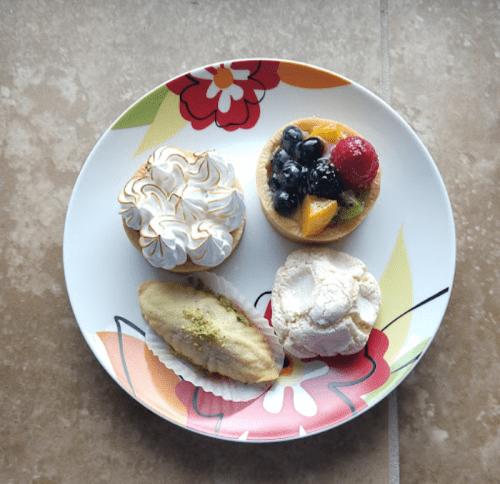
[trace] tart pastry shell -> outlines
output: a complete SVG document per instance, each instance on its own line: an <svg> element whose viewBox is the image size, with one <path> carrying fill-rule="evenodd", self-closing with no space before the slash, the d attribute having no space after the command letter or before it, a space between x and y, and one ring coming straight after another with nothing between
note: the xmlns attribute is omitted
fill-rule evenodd
<svg viewBox="0 0 500 484"><path fill-rule="evenodd" d="M285 237L295 242L310 244L325 244L334 242L346 236L359 226L373 207L379 195L381 186L381 170L380 166L377 175L367 191L363 195L364 209L359 215L346 222L337 223L334 219L320 234L305 237L302 233L300 222L301 212L300 207L289 217L282 216L273 208L272 192L268 185L268 181L271 173L271 161L274 153L279 146L283 131L287 126L294 125L298 127L304 132L308 134L316 128L327 124L333 128L337 127L344 137L357 136L363 137L352 129L345 125L332 120L317 118L303 118L288 123L277 131L266 143L260 155L258 162L256 176L257 189L262 208L265 215L272 227Z"/></svg>

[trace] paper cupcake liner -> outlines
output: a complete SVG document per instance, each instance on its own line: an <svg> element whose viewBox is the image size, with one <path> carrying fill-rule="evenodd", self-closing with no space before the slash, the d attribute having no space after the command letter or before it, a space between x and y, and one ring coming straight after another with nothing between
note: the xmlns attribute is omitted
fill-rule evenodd
<svg viewBox="0 0 500 484"><path fill-rule="evenodd" d="M174 371L176 375L204 390L229 401L239 402L250 401L260 396L271 386L273 382L266 382L250 384L246 384L221 375L204 371L187 360L174 354L166 341L148 326L145 341L148 347L166 367ZM281 371L284 361L284 349L269 322L245 299L229 281L210 272L194 273L186 278L186 282L196 287L196 282L200 281L214 291L225 296L236 304L244 311L248 318L268 339L278 370Z"/></svg>

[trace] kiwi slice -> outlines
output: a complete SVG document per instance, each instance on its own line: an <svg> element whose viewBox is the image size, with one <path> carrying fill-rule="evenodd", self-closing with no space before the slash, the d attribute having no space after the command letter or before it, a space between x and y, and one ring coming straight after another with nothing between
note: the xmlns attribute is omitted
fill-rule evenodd
<svg viewBox="0 0 500 484"><path fill-rule="evenodd" d="M340 198L340 204L338 213L338 217L343 221L347 221L357 216L363 211L364 207L363 203L356 198L353 192L351 190L343 192Z"/></svg>

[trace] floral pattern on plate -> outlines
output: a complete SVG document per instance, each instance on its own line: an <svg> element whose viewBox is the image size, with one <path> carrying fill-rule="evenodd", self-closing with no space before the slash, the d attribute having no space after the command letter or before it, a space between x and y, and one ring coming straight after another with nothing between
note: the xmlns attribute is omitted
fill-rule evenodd
<svg viewBox="0 0 500 484"><path fill-rule="evenodd" d="M270 61L238 61L225 63L196 70L186 75L169 82L167 86L171 91L180 96L180 110L182 117L191 123L193 128L197 130L203 129L214 123L219 127L229 131L233 131L239 128L250 129L257 123L260 113L259 104L263 101L266 91L275 88L281 80L277 74L278 62Z"/></svg>
<svg viewBox="0 0 500 484"><path fill-rule="evenodd" d="M306 65L283 61L265 60L240 60L226 62L197 69L175 78L148 94L129 109L115 123L111 129L121 129L149 125L149 129L136 152L136 156L168 139L181 129L189 122L195 130L202 130L213 124L229 133L238 129L252 129L259 120L261 109L260 105L264 100L266 92L277 87L280 82L305 89L324 89L347 85L350 81L326 71L318 70Z"/></svg>
<svg viewBox="0 0 500 484"><path fill-rule="evenodd" d="M118 380L137 399L156 412L174 422L200 432L228 439L261 441L293 438L314 433L337 425L352 418L368 408L395 387L418 360L430 339L419 343L403 354L399 355L409 329L412 311L446 293L447 288L412 307L412 288L411 275L402 230L400 230L390 260L380 281L385 308L371 333L365 349L355 355L301 360L289 355L277 381L263 395L249 402L235 402L225 400L176 377L172 372L161 365L142 340L122 333L120 325L125 324L133 328L144 338L144 333L134 324L121 317L115 317L118 333L104 332L98 334L106 349ZM272 322L272 308L269 300L264 316ZM407 310L395 315L394 310L398 311L402 304L409 304ZM398 354L398 360L391 364Z"/></svg>

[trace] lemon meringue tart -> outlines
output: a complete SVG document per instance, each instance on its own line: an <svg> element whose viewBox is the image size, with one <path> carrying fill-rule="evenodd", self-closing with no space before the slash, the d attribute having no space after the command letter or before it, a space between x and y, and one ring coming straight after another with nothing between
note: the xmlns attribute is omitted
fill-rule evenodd
<svg viewBox="0 0 500 484"><path fill-rule="evenodd" d="M227 162L215 151L194 152L164 145L156 149L128 182L118 197L124 229L130 241L151 265L170 271L185 273L208 270L219 265L230 256L240 241L244 230L246 211L242 188L235 176L233 165Z"/></svg>

